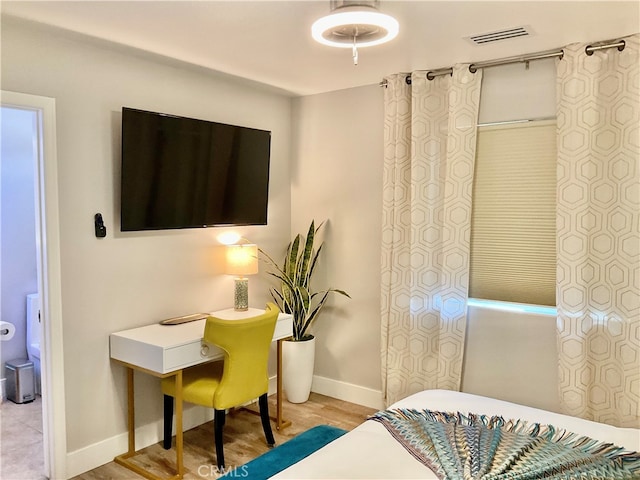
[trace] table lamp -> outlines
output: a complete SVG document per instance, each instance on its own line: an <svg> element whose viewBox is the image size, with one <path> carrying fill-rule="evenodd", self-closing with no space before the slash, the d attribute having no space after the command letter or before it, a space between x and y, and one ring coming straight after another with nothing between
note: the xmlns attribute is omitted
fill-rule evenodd
<svg viewBox="0 0 640 480"><path fill-rule="evenodd" d="M234 300L234 309L237 311L244 311L248 310L248 280L247 275L252 275L258 273L258 250L255 244L246 243L244 244L228 245L226 252L226 267L225 271L227 274L236 275L235 281Z"/></svg>

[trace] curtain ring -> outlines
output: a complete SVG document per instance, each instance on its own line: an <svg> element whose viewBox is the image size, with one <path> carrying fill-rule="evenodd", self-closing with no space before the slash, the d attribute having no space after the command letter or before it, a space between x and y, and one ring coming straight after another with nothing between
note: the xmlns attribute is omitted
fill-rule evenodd
<svg viewBox="0 0 640 480"><path fill-rule="evenodd" d="M474 64L470 64L468 68L470 72L474 74L476 73L478 69Z"/></svg>
<svg viewBox="0 0 640 480"><path fill-rule="evenodd" d="M426 73L426 76L427 80L432 81L435 79L435 75L430 71Z"/></svg>
<svg viewBox="0 0 640 480"><path fill-rule="evenodd" d="M405 75L405 81L407 85L411 85L412 84L411 75L407 75L406 77Z"/></svg>

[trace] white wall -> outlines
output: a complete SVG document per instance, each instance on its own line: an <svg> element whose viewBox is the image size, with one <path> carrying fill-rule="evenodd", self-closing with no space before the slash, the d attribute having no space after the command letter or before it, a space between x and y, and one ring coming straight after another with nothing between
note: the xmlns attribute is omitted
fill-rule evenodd
<svg viewBox="0 0 640 480"><path fill-rule="evenodd" d="M2 342L0 346L1 354L0 377L5 378L4 363L10 360L27 357L26 344L26 295L37 292L37 284L34 175L35 171L35 114L30 111L3 107L0 122L2 136L0 157L1 205L0 219L2 223L1 258L1 319L16 326L15 336L11 340Z"/></svg>
<svg viewBox="0 0 640 480"><path fill-rule="evenodd" d="M380 281L383 127L382 90L376 85L295 99L294 105L294 140L292 174L292 231L306 234L310 220L328 220L323 250L315 284L317 288L334 287L347 291L353 299L335 295L320 316L313 330L317 337L315 375L372 389L380 390L380 310L379 303Z"/></svg>
<svg viewBox="0 0 640 480"><path fill-rule="evenodd" d="M292 225L294 230L303 231L310 218L331 220L323 262L323 276L317 284L344 288L352 294L353 300L333 299L336 308L323 312L314 330L318 336L315 376L314 390L373 405L371 391L380 392L380 250L382 170L383 166L383 89L375 85L301 98L294 100L294 141L292 175ZM466 358L464 367L463 390L553 410L557 409L557 384L554 318L470 308ZM553 59L531 63L529 70L520 64L484 70L480 123L555 116L555 70Z"/></svg>
<svg viewBox="0 0 640 480"><path fill-rule="evenodd" d="M126 388L123 368L109 361L108 337L111 332L151 323L161 319L187 313L228 308L232 303L233 279L222 274L221 249L215 239L225 229L216 228L136 233L119 233L119 161L121 108L125 106L272 130L269 215L268 225L235 229L269 251L285 246L290 237L290 190L291 100L287 97L219 75L118 50L107 49L84 38L34 26L25 22L2 18L2 89L56 98L62 276L67 434L69 452L79 451L126 432ZM139 374L136 378L136 396L144 407L137 410L137 425L146 425L161 418L161 397L157 379ZM268 300L265 274L251 279L250 302L257 306ZM94 237L93 216L101 211L107 228L107 237L101 240Z"/></svg>
<svg viewBox="0 0 640 480"><path fill-rule="evenodd" d="M515 313L474 306L468 309L468 324L463 373L462 391L501 399L554 411L559 411L557 372L558 358L556 352L556 317L552 315L529 313Z"/></svg>

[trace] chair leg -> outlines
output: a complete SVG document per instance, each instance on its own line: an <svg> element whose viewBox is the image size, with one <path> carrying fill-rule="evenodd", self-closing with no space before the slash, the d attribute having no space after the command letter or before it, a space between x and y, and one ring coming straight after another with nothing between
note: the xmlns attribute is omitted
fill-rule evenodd
<svg viewBox="0 0 640 480"><path fill-rule="evenodd" d="M172 424L173 420L174 398L169 395L164 395L164 434L163 447L167 450L171 448L172 444Z"/></svg>
<svg viewBox="0 0 640 480"><path fill-rule="evenodd" d="M217 462L217 466L220 472L224 472L225 464L223 446L223 429L225 422L225 410L220 410L214 409L214 431L215 443Z"/></svg>
<svg viewBox="0 0 640 480"><path fill-rule="evenodd" d="M267 443L270 447L275 445L275 441L272 430L270 420L268 406L268 398L266 393L259 397L259 403L261 420Z"/></svg>

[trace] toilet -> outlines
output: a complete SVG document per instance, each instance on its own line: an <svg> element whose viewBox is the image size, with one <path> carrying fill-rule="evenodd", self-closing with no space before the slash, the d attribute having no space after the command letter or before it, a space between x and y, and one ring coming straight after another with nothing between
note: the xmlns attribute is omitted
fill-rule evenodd
<svg viewBox="0 0 640 480"><path fill-rule="evenodd" d="M35 394L41 394L41 372L40 335L41 331L40 314L40 299L39 294L29 294L27 297L26 314L27 318L26 331L27 351L28 359L32 361L34 365L35 377Z"/></svg>

